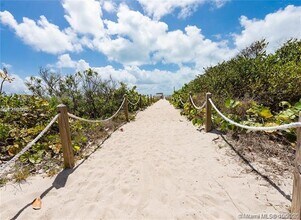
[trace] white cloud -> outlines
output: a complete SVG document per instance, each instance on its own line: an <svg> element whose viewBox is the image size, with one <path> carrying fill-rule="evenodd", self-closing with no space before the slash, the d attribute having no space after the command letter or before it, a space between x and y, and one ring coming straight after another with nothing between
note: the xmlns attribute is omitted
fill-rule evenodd
<svg viewBox="0 0 301 220"><path fill-rule="evenodd" d="M230 0L214 0L213 3L215 6L215 7L220 8L224 6L227 2L232 1Z"/></svg>
<svg viewBox="0 0 301 220"><path fill-rule="evenodd" d="M233 53L227 47L226 43L222 41L214 42L205 38L200 29L195 26L187 26L184 33L180 30L168 31L168 25L163 22L153 20L137 11L130 10L127 6L121 5L117 14L117 22L105 20L107 27L107 32L108 36L115 36L115 39L108 38L94 41L93 45L110 59L126 65L132 65L155 64L159 62L168 63L174 63L180 65L189 62L205 66L213 64L223 59L229 58Z"/></svg>
<svg viewBox="0 0 301 220"><path fill-rule="evenodd" d="M167 24L162 22L153 21L149 17L145 16L139 12L130 10L126 5L121 5L119 9L117 14L118 20L117 22L106 20L107 30L108 35L113 35L117 36L116 39L112 39L108 38L101 41L95 42L95 46L106 55L107 55L109 59L117 61L126 65L139 65L151 62L150 53L156 48L158 36L164 35L168 28Z"/></svg>
<svg viewBox="0 0 301 220"><path fill-rule="evenodd" d="M69 54L63 54L58 57L58 60L55 66L59 68L73 68L77 71L83 71L89 68L89 62L88 64L85 60L81 59L78 61L73 61L70 56ZM52 65L48 65L52 67L54 66Z"/></svg>
<svg viewBox="0 0 301 220"><path fill-rule="evenodd" d="M104 1L103 4L104 11L105 10L110 13L117 11L116 10L116 6L114 2L112 1L107 0L109 1Z"/></svg>
<svg viewBox="0 0 301 220"><path fill-rule="evenodd" d="M36 50L54 54L59 53L66 51L77 51L81 50L81 46L75 43L75 38L68 29L61 31L57 25L49 23L45 16L40 16L40 18L36 23L35 21L25 17L23 18L23 22L18 24L11 13L7 11L2 11L4 12L0 12L0 21L5 25L7 25L15 31L16 35L22 39L25 43L35 48Z"/></svg>
<svg viewBox="0 0 301 220"><path fill-rule="evenodd" d="M85 60L81 59L77 62L76 67L76 71L82 71L86 70L90 67L89 62L88 64Z"/></svg>
<svg viewBox="0 0 301 220"><path fill-rule="evenodd" d="M242 32L239 34L234 34L234 40L235 44L238 49L242 49L254 42L254 41L263 39L264 37L269 43L268 48L268 52L271 52L278 48L286 41L291 38L296 38L301 39L301 7L294 6L290 5L285 8L274 13L267 14L264 19L260 20L256 19L249 19L245 16L241 16L240 23L243 28Z"/></svg>
<svg viewBox="0 0 301 220"><path fill-rule="evenodd" d="M108 36L114 36L114 39L108 38L98 41L94 41L94 45L110 59L126 65L156 64L158 62L178 64L180 66L190 63L197 65L198 68L205 67L230 58L235 55L238 51L248 46L255 41L265 38L270 42L268 49L269 52L274 50L291 37L300 38L301 26L301 7L289 6L285 9L274 13L269 14L262 20L249 20L245 17L241 17L241 24L244 29L240 34L234 35L234 42L237 47L230 49L228 46L230 42L220 40L214 41L207 38L202 34L201 29L195 26L186 26L184 33L182 30L168 31L168 25L163 22L153 20L137 11L130 10L127 6L121 5L117 14L117 22L105 20Z"/></svg>
<svg viewBox="0 0 301 220"><path fill-rule="evenodd" d="M183 18L190 16L191 14L195 12L198 6L208 2L212 4L218 8L222 7L228 0L182 0L184 1L176 0L137 0L142 6L144 10L148 15L153 17L154 19L158 20L162 17L175 11L176 8L180 9L180 11L178 15L178 17Z"/></svg>
<svg viewBox="0 0 301 220"><path fill-rule="evenodd" d="M2 11L4 12L0 12L0 19L1 23L8 25L13 28L14 28L15 30L18 25L16 21L11 13L7 11Z"/></svg>
<svg viewBox="0 0 301 220"><path fill-rule="evenodd" d="M188 63L192 63L197 65L200 67L204 67L215 64L221 60L230 58L234 52L228 48L226 43L222 41L216 42L206 39L204 35L202 35L201 30L195 26L188 26L185 28L185 32L180 31L180 30L169 32L164 35L160 36L158 40L159 45L159 49L154 53L154 59L158 61L162 61L165 63L175 63L179 64Z"/></svg>
<svg viewBox="0 0 301 220"><path fill-rule="evenodd" d="M96 71L105 79L107 79L111 76L114 80L119 81L126 82L130 87L136 85L138 91L144 94L153 94L157 92L164 92L165 94L169 94L173 91L173 87L180 88L183 84L188 82L194 78L197 75L201 73L201 71L197 69L193 69L188 67L181 67L178 71L174 72L155 69L153 70L144 70L138 67L134 66L127 66L121 69L115 69L111 66L104 67L91 67Z"/></svg>
<svg viewBox="0 0 301 220"><path fill-rule="evenodd" d="M76 62L72 60L71 59L70 55L68 54L62 54L64 55L60 55L58 58L58 61L56 65L59 68L74 68L76 64Z"/></svg>
<svg viewBox="0 0 301 220"><path fill-rule="evenodd" d="M67 14L64 16L69 23L73 30L78 33L85 34L90 34L94 36L104 36L104 28L102 18L102 14L100 2L95 0L63 0L62 4Z"/></svg>
<svg viewBox="0 0 301 220"><path fill-rule="evenodd" d="M120 82L124 82L132 85L137 83L137 81L136 77L124 69L116 69L109 65L108 66L102 67L92 67L92 69L99 73L102 78L105 79L110 79L110 77L115 80Z"/></svg>
<svg viewBox="0 0 301 220"><path fill-rule="evenodd" d="M109 65L102 67L95 67L91 66L84 60L75 61L70 58L69 54L65 54L58 57L58 61L56 64L57 67L62 68L72 68L77 71L82 71L90 68L98 72L103 79L109 79L111 78L117 81L126 83L130 86L136 85L139 92L146 94L154 93L162 91L167 94L173 90L173 87L180 88L183 84L188 82L193 79L197 75L204 71L196 68L182 67L177 71L173 72L156 69L152 70L145 70L140 68L136 66L126 66L122 68L117 69ZM84 67L81 69L78 67L84 64Z"/></svg>

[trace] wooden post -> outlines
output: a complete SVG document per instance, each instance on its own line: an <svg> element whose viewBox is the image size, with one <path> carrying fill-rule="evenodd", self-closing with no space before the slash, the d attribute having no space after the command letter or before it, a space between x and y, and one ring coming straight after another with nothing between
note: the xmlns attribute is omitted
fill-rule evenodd
<svg viewBox="0 0 301 220"><path fill-rule="evenodd" d="M142 108L142 97L140 93L139 95L139 106L141 110Z"/></svg>
<svg viewBox="0 0 301 220"><path fill-rule="evenodd" d="M66 105L62 104L61 104L57 106L57 107L60 114L58 118L59 129L61 142L63 150L64 166L66 168L73 168L74 166L74 156L71 141L70 129L69 124L69 118Z"/></svg>
<svg viewBox="0 0 301 220"><path fill-rule="evenodd" d="M208 132L212 130L212 123L211 114L212 110L211 109L212 107L210 102L209 99L210 98L212 97L211 93L206 93L206 111L205 126L205 132Z"/></svg>
<svg viewBox="0 0 301 220"><path fill-rule="evenodd" d="M296 155L295 160L294 176L293 187L292 200L291 211L294 215L293 217L296 219L301 219L301 128L299 127L296 129L297 135ZM299 112L299 122L301 122L301 112Z"/></svg>
<svg viewBox="0 0 301 220"><path fill-rule="evenodd" d="M129 123L128 109L128 98L126 93L124 96L125 101L124 106L124 111L127 123L128 121Z"/></svg>
<svg viewBox="0 0 301 220"><path fill-rule="evenodd" d="M192 97L192 92L189 92L189 100L189 101L192 106L191 98L190 97Z"/></svg>

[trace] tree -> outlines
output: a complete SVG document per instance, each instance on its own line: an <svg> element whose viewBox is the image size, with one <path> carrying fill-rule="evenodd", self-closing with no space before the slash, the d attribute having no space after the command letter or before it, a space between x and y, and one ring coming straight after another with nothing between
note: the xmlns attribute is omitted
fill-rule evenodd
<svg viewBox="0 0 301 220"><path fill-rule="evenodd" d="M3 94L3 85L5 81L10 83L15 79L10 76L9 75L7 69L4 67L2 71L0 71L1 84L0 85L0 94Z"/></svg>
<svg viewBox="0 0 301 220"><path fill-rule="evenodd" d="M88 69L84 71L73 74L61 75L63 74L56 73L44 68L41 68L38 77L30 77L30 79L25 82L29 90L36 96L46 99L51 99L59 103L65 103L70 111L78 115L86 115L92 118L97 118L109 116L117 110L123 98L123 96L128 90L126 86L115 81L111 77L108 79L103 79L100 74L92 69ZM130 92L134 94L134 91Z"/></svg>

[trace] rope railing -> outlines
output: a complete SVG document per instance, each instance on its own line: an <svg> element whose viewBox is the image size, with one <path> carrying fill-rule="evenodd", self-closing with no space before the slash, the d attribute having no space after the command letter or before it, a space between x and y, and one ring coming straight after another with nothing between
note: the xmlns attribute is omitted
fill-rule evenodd
<svg viewBox="0 0 301 220"><path fill-rule="evenodd" d="M0 173L3 173L5 170L7 168L13 164L18 158L32 147L45 133L49 130L51 126L55 123L59 116L59 114L58 114L52 118L52 119L44 129L30 142L17 154L10 160L4 164L0 167Z"/></svg>
<svg viewBox="0 0 301 220"><path fill-rule="evenodd" d="M185 104L182 100L182 98L179 98L180 103L184 106Z"/></svg>
<svg viewBox="0 0 301 220"><path fill-rule="evenodd" d="M201 106L197 106L193 100L192 95L191 97L191 93L188 98L188 99L193 107L198 110L199 110L203 109L206 105L206 102L204 102ZM180 96L179 99L180 103L184 106L185 104Z"/></svg>
<svg viewBox="0 0 301 220"><path fill-rule="evenodd" d="M74 167L74 158L71 140L70 128L68 119L70 118L91 123L102 123L111 120L118 115L124 106L124 112L126 121L129 121L128 109L128 105L132 103L128 99L127 95L125 94L121 104L115 113L111 117L104 119L98 120L94 120L82 118L68 112L67 106L62 104L58 105L58 114L52 118L52 119L49 123L38 135L10 160L0 166L0 176L2 176L6 170L8 168L15 162L19 159L19 157L31 148L50 128L58 119L59 131L60 137L63 150L64 164L65 168L70 168ZM139 104L140 109L142 105L141 100L141 95L139 95L139 99L135 105ZM153 103L153 97L148 97L148 104Z"/></svg>
<svg viewBox="0 0 301 220"><path fill-rule="evenodd" d="M264 127L254 126L249 126L238 123L230 119L223 114L221 112L216 106L210 97L209 100L212 106L215 110L223 119L231 124L235 125L235 126L250 130L258 131L262 131L279 130L283 130L292 128L296 128L301 127L301 122L296 122L288 124L281 125L275 126Z"/></svg>
<svg viewBox="0 0 301 220"><path fill-rule="evenodd" d="M139 96L138 100L134 103L129 100L128 99L129 104L132 104L130 105L135 106L140 102L141 96Z"/></svg>
<svg viewBox="0 0 301 220"><path fill-rule="evenodd" d="M106 122L113 119L118 114L122 108L125 102L125 98L124 98L120 106L116 112L110 117L105 119L98 120L94 120L82 118L70 113L68 113L68 116L71 118L82 121L92 123L101 123Z"/></svg>
<svg viewBox="0 0 301 220"><path fill-rule="evenodd" d="M189 98L192 105L195 109L199 110L203 109L206 105L206 102L204 102L202 106L196 106L196 104L195 104L191 95L189 95Z"/></svg>

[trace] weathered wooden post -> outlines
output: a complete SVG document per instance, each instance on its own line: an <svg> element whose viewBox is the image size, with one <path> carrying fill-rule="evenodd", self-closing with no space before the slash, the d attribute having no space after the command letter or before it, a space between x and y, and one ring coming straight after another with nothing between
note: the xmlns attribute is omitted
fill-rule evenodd
<svg viewBox="0 0 301 220"><path fill-rule="evenodd" d="M212 121L211 117L212 111L212 107L210 102L209 99L210 97L211 99L212 95L211 93L206 93L206 111L205 126L205 132L208 132L212 130Z"/></svg>
<svg viewBox="0 0 301 220"><path fill-rule="evenodd" d="M128 97L126 93L124 96L125 101L124 104L124 111L127 123L129 121L128 110Z"/></svg>
<svg viewBox="0 0 301 220"><path fill-rule="evenodd" d="M140 93L139 95L139 106L141 110L142 108L142 97Z"/></svg>
<svg viewBox="0 0 301 220"><path fill-rule="evenodd" d="M61 142L63 150L64 166L66 168L73 168L74 166L74 156L71 141L71 137L69 123L69 118L67 110L67 106L63 104L61 104L57 106L59 114L58 121L60 136Z"/></svg>
<svg viewBox="0 0 301 220"><path fill-rule="evenodd" d="M192 92L189 92L189 102L192 106L192 101L191 100L192 96Z"/></svg>
<svg viewBox="0 0 301 220"><path fill-rule="evenodd" d="M297 134L296 157L295 158L294 178L293 185L292 202L291 211L294 215L294 218L297 219L301 219L301 129L299 126L296 130ZM301 112L299 112L299 122L301 122Z"/></svg>

